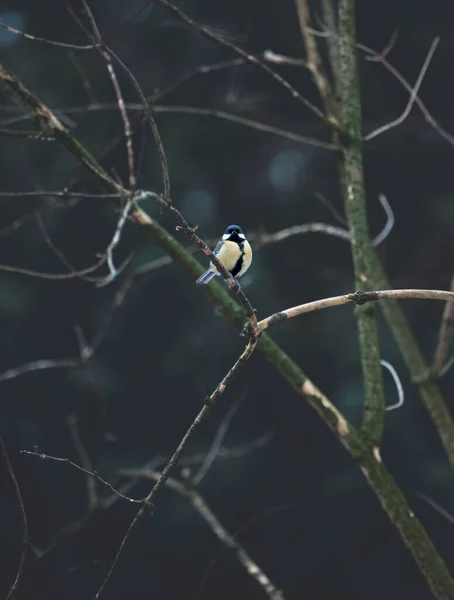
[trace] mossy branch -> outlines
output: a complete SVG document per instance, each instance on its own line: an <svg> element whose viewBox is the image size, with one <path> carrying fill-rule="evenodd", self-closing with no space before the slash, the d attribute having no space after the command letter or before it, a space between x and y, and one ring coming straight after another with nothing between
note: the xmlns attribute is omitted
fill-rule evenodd
<svg viewBox="0 0 454 600"><path fill-rule="evenodd" d="M341 165L341 176L345 207L348 220L357 290L368 291L373 289L371 274L374 268L374 249L370 238L367 221L362 158L362 120L360 90L356 53L355 8L354 0L341 0L339 4L339 63L340 73L339 84L341 125L343 142ZM372 303L363 307L358 307L355 312L357 326L364 386L364 418L362 430L372 446L380 446L384 427L385 405L376 314L376 308Z"/></svg>

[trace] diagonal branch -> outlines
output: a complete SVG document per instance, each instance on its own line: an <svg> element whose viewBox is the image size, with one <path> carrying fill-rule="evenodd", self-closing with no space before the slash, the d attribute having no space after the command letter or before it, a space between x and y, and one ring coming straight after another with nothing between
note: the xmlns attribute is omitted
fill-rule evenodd
<svg viewBox="0 0 454 600"><path fill-rule="evenodd" d="M248 574L256 580L259 585L271 600L285 600L282 591L277 588L265 573L233 536L225 528L197 489L195 484L185 472L184 475L184 486L175 480L176 486L172 486L172 489L187 497L193 507L205 521L213 532L224 545L227 548L233 550L239 562L245 569Z"/></svg>
<svg viewBox="0 0 454 600"><path fill-rule="evenodd" d="M255 349L258 340L251 340L247 345L244 351L229 371L210 396L205 399L204 405L189 428L150 492L143 501L143 505L137 513L129 527L122 541L111 566L95 597L95 600L99 598L113 573L124 549L134 531L141 520L151 509L156 496L164 486L169 477L171 472L178 462L180 457L187 445L199 428L212 408L216 403L221 395L249 358Z"/></svg>

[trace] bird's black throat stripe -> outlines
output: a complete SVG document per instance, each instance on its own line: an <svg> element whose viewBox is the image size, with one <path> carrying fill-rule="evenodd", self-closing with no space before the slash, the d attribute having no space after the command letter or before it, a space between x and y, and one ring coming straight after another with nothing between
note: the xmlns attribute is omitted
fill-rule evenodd
<svg viewBox="0 0 454 600"><path fill-rule="evenodd" d="M235 240L239 247L241 251L241 254L232 270L230 271L234 279L241 270L243 266L245 252L244 247L244 241L240 240L240 238L236 239L238 240Z"/></svg>

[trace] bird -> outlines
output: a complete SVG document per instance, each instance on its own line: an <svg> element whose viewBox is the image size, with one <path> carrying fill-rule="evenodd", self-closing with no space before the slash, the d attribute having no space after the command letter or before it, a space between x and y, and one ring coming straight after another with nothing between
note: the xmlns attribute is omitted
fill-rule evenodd
<svg viewBox="0 0 454 600"><path fill-rule="evenodd" d="M221 239L214 249L214 253L222 264L235 280L246 272L250 265L252 260L252 250L250 245L241 229L238 225L229 225L226 229ZM210 262L210 267L202 276L197 279L197 284L208 284L215 275L220 275L215 265ZM241 287L238 281L238 294Z"/></svg>

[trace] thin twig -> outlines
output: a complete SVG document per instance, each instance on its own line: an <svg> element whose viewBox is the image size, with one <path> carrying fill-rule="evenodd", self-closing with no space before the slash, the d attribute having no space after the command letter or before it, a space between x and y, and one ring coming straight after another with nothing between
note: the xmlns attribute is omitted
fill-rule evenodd
<svg viewBox="0 0 454 600"><path fill-rule="evenodd" d="M124 192L118 193L98 193L78 192L74 192L64 189L65 190L54 191L36 190L18 191L12 192L4 191L0 191L0 197L43 196L53 197L52 196L68 199L73 198L86 198L109 199L119 198L124 197Z"/></svg>
<svg viewBox="0 0 454 600"><path fill-rule="evenodd" d="M232 404L220 425L213 440L210 450L206 454L203 461L195 475L192 478L194 485L199 485L210 469L218 454L223 441L232 421L242 402L243 398L241 396Z"/></svg>
<svg viewBox="0 0 454 600"><path fill-rule="evenodd" d="M440 37L436 37L433 41L430 47L414 87L411 92L407 105L401 115L396 119L387 123L371 132L364 137L365 142L373 138L396 126L400 125L408 116L416 100L420 88L436 48L440 40Z"/></svg>
<svg viewBox="0 0 454 600"><path fill-rule="evenodd" d="M32 219L39 215L41 208L35 208L21 215L0 229L0 238L5 237L18 230ZM1 191L0 194L1 197Z"/></svg>
<svg viewBox="0 0 454 600"><path fill-rule="evenodd" d="M451 368L454 364L454 355L452 355L448 361L447 361L443 367L440 372L440 377L443 377Z"/></svg>
<svg viewBox="0 0 454 600"><path fill-rule="evenodd" d="M28 535L28 523L22 496L19 485L14 472L2 437L0 435L0 444L4 461L15 490L16 497L19 505L22 523L22 535L21 552L16 577L5 599L5 600L9 600L15 593L19 584L23 571L29 544Z"/></svg>
<svg viewBox="0 0 454 600"><path fill-rule="evenodd" d="M394 381L396 388L398 396L398 401L391 405L386 406L384 410L389 411L394 410L401 407L404 403L404 390L400 379L394 367L388 362L382 359L379 363L386 368L390 373Z"/></svg>
<svg viewBox="0 0 454 600"><path fill-rule="evenodd" d="M311 138L264 123L221 110L201 107L186 106L174 105L170 106L162 105L155 105L152 109L154 113L165 113L188 114L212 117L242 125L260 131L281 137L299 143L310 145L332 151L338 151L338 145ZM119 105L110 103L97 103L84 106L74 106L65 108L57 109L54 112L62 117L67 114L76 114L85 112L92 112L112 110L117 110ZM9 124L25 120L29 117L25 115L21 115L4 120L2 124ZM140 103L126 103L127 110L144 111L144 105Z"/></svg>
<svg viewBox="0 0 454 600"><path fill-rule="evenodd" d="M0 383L20 376L26 373L48 369L71 368L77 367L80 363L80 358L74 358L72 359L42 359L26 363L20 366L11 368L0 374Z"/></svg>
<svg viewBox="0 0 454 600"><path fill-rule="evenodd" d="M454 525L454 515L445 509L439 504L425 494L418 491L417 496L426 502L437 512L442 516L449 522Z"/></svg>
<svg viewBox="0 0 454 600"><path fill-rule="evenodd" d="M89 360L103 339L106 332L101 328L96 335L91 345L82 342L83 335L80 329L76 327L75 332L79 347L80 356L76 357L64 359L42 359L28 362L16 367L11 368L0 374L0 383L9 380L13 379L30 372L50 369L73 368L79 367Z"/></svg>
<svg viewBox="0 0 454 600"><path fill-rule="evenodd" d="M331 37L327 39L328 52L333 82L334 96L337 100L337 96L339 85L340 72L339 65L339 48L338 39ZM337 32L338 30L334 0L321 0L321 8L324 21L329 29L334 32Z"/></svg>
<svg viewBox="0 0 454 600"><path fill-rule="evenodd" d="M124 495L117 490L108 482L104 479L94 470L88 470L67 458L54 456L38 452L36 446L33 451L25 450L21 450L20 453L22 454L34 456L43 460L49 460L62 463L65 463L80 471L86 475L95 479L108 488L114 494L123 499L133 503L142 503L142 500L134 499Z"/></svg>
<svg viewBox="0 0 454 600"><path fill-rule="evenodd" d="M447 358L454 330L454 304L450 302L447 302L443 312L438 337L437 344L434 356L432 369L434 374L439 376L442 374L447 363ZM450 290L454 292L454 275L451 281Z"/></svg>
<svg viewBox="0 0 454 600"><path fill-rule="evenodd" d="M327 308L349 304L354 304L361 305L367 302L371 302L390 299L418 299L433 300L454 301L454 292L439 290L407 289L395 290L373 291L368 292L358 291L354 293L323 299L293 307L276 313L258 322L257 326L257 330L261 332L269 327L285 320L311 312Z"/></svg>
<svg viewBox="0 0 454 600"><path fill-rule="evenodd" d="M204 36L214 41L219 44L232 50L247 61L255 65L272 77L276 81L294 98L300 102L322 121L334 129L336 125L330 121L319 109L305 98L282 77L264 62L255 56L247 52L232 42L214 32L211 28L201 25L195 21L179 8L167 0L154 0L152 1L164 6L179 18Z"/></svg>
<svg viewBox="0 0 454 600"><path fill-rule="evenodd" d="M112 62L111 54L108 49L103 40L100 32L95 20L86 0L81 0L91 26L93 33L92 39L96 42L96 46L104 60L116 94L118 106L121 116L123 122L126 144L127 157L129 173L129 188L132 195L136 186L136 181L134 161L134 153L132 141L132 131L120 85Z"/></svg>
<svg viewBox="0 0 454 600"><path fill-rule="evenodd" d="M224 546L234 551L236 557L249 575L253 577L268 597L272 600L284 600L284 593L276 587L266 574L239 543L236 538L228 532L214 513L196 488L193 482L187 474L183 473L185 494L194 508L205 521ZM182 490L178 489L179 493L183 493Z"/></svg>
<svg viewBox="0 0 454 600"><path fill-rule="evenodd" d="M119 243L120 241L122 232L134 202L134 196L131 196L127 201L118 220L116 229L111 241L108 246L106 252L107 262L109 269L109 275L97 284L98 287L102 287L112 282L118 275L118 271L115 267L113 259L113 252Z"/></svg>
<svg viewBox="0 0 454 600"><path fill-rule="evenodd" d="M130 525L122 541L112 564L95 597L95 600L99 598L112 575L123 551L132 534L140 521L151 508L156 496L164 486L171 472L178 462L189 441L205 419L211 409L229 384L249 358L253 352L257 344L257 339L251 339L247 345L244 351L211 395L206 399L203 407L190 426L174 453L165 467L162 471L159 478L145 499L143 504Z"/></svg>
<svg viewBox="0 0 454 600"><path fill-rule="evenodd" d="M388 236L394 226L395 222L394 214L391 207L384 194L379 194L379 200L386 214L387 220L385 225L381 232L374 238L372 243L376 247L380 245Z"/></svg>
<svg viewBox="0 0 454 600"><path fill-rule="evenodd" d="M357 43L357 48L367 54L366 60L374 60L382 65L402 86L411 95L413 91L413 87L392 64L386 60L386 54L378 52L372 48L361 43ZM414 101L417 106L418 106L426 121L432 128L452 146L454 146L454 136L445 131L429 111L424 103L417 94ZM325 27L323 31L312 30L312 34L328 39L333 38L338 40L339 35Z"/></svg>
<svg viewBox="0 0 454 600"><path fill-rule="evenodd" d="M388 55L394 46L397 40L398 36L398 31L396 28L393 32L389 41L383 50L376 56L369 56L365 59L372 62L382 62Z"/></svg>
<svg viewBox="0 0 454 600"><path fill-rule="evenodd" d="M328 119L338 126L338 119L336 115L336 109L330 82L325 72L318 48L316 40L309 27L311 19L308 0L296 0L297 13L301 32L304 42L307 58L307 67L311 72L317 87L324 106L325 112Z"/></svg>
<svg viewBox="0 0 454 600"><path fill-rule="evenodd" d="M304 136L263 123L250 119L232 114L221 110L178 105L170 106L157 105L152 108L155 113L169 113L190 114L204 116L209 116L247 126L256 130L277 135L286 139L300 143L322 148L331 151L337 152L339 147L335 144Z"/></svg>
<svg viewBox="0 0 454 600"><path fill-rule="evenodd" d="M96 49L96 45L79 45L63 42L51 40L29 34L0 22L0 27L5 29L11 33L19 35L27 39L31 40L45 43L49 45L57 46L68 49L79 50L83 50L83 51Z"/></svg>
<svg viewBox="0 0 454 600"><path fill-rule="evenodd" d="M80 460L86 472L86 480L88 503L88 512L92 512L97 505L99 500L96 485L96 479L89 474L93 472L93 466L90 458L84 446L80 437L77 425L78 419L77 415L69 415L66 419L72 439Z"/></svg>
<svg viewBox="0 0 454 600"><path fill-rule="evenodd" d="M56 274L40 272L25 268L8 265L4 265L0 264L0 271L22 274L33 277L51 280L64 280L82 277L96 270L106 262L106 257L104 254L97 262L89 267L76 271L72 271L68 273L62 273Z"/></svg>
<svg viewBox="0 0 454 600"><path fill-rule="evenodd" d="M303 67L309 69L307 61L304 59L287 56L273 52L272 50L265 50L262 55L263 59L269 62L276 64L282 64L289 65L297 67Z"/></svg>
<svg viewBox="0 0 454 600"><path fill-rule="evenodd" d="M214 458L215 461L242 458L246 455L258 449L265 447L275 436L275 432L271 431L246 442L227 447L220 445ZM154 458L141 467L131 468L122 468L117 471L118 476L130 479L155 479L153 475L160 466L166 464L171 458L167 456L159 456ZM198 467L207 461L207 451L199 451L180 459L179 463L181 467ZM225 433L224 425L225 419L219 427L209 453L212 453L215 441L221 430Z"/></svg>

